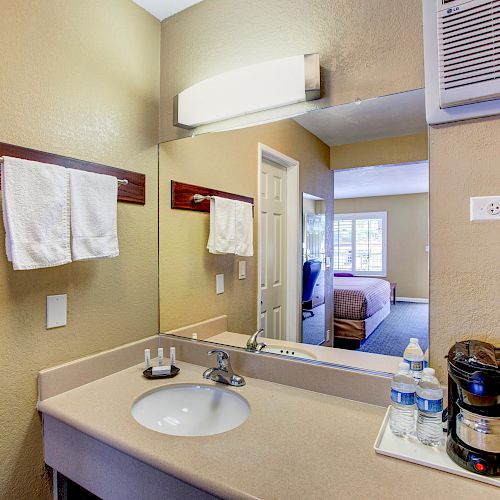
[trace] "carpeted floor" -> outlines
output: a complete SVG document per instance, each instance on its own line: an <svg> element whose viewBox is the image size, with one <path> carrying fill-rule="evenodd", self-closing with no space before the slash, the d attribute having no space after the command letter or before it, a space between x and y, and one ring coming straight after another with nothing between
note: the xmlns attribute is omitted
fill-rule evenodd
<svg viewBox="0 0 500 500"><path fill-rule="evenodd" d="M415 337L419 339L419 343L424 353L428 347L428 304L422 303L396 302L396 304L391 306L391 313L365 341L358 350L364 352L383 354L395 356L402 356L405 349L408 344L411 337Z"/></svg>
<svg viewBox="0 0 500 500"><path fill-rule="evenodd" d="M397 356L402 356L411 336L418 338L423 351L428 348L428 304L404 302L398 302L391 306L391 312L388 316L367 339L358 350L363 352L367 352ZM303 319L303 344L319 345L324 341L325 321L324 304L313 309L315 316Z"/></svg>
<svg viewBox="0 0 500 500"><path fill-rule="evenodd" d="M323 304L313 309L314 315L303 320L302 327L302 333L303 343L307 344L318 345L322 343L325 339L325 305Z"/></svg>

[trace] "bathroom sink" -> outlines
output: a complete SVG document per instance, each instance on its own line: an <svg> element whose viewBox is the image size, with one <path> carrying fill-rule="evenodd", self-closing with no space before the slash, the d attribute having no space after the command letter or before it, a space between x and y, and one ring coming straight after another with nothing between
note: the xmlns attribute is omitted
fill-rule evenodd
<svg viewBox="0 0 500 500"><path fill-rule="evenodd" d="M285 355L293 357L312 360L316 360L317 358L315 355L305 350L298 348L291 347L287 345L282 345L272 343L274 344L268 344L264 349L263 347L262 352Z"/></svg>
<svg viewBox="0 0 500 500"><path fill-rule="evenodd" d="M232 391L213 386L199 384L176 384L166 386L145 394L135 401L132 407L132 415L136 421L145 427L161 433L179 436L207 436L222 433L233 429L245 422L250 413L250 406L244 398Z"/></svg>

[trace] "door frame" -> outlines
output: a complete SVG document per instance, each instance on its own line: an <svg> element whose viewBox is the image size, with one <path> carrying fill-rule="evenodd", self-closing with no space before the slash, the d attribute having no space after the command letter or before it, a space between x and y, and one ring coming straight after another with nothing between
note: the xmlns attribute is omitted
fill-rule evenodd
<svg viewBox="0 0 500 500"><path fill-rule="evenodd" d="M286 333L285 338L289 341L298 342L300 337L299 324L299 318L301 311L301 305L299 295L301 288L299 281L299 271L301 260L299 249L301 238L299 238L300 221L299 178L299 161L292 158L264 144L258 142L258 192L257 203L258 253L257 263L258 267L257 328L260 329L261 297L261 275L260 234L261 230L260 215L261 181L261 170L263 160L267 160L287 169L287 192L286 207L287 219L286 230L287 262L286 267L287 279L286 302Z"/></svg>

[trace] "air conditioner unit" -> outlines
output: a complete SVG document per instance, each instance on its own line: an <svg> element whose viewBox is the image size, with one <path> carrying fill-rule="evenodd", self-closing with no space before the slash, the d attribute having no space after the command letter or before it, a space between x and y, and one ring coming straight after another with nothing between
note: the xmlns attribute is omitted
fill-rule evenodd
<svg viewBox="0 0 500 500"><path fill-rule="evenodd" d="M436 124L498 114L500 114L500 0L423 0L426 103L427 123Z"/></svg>

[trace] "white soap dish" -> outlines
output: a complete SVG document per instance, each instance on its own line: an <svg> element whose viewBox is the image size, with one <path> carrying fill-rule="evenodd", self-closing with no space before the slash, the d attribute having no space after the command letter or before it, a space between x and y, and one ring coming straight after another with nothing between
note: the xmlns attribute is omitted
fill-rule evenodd
<svg viewBox="0 0 500 500"><path fill-rule="evenodd" d="M443 439L443 444L435 447L421 444L415 436L403 438L394 435L389 428L389 407L386 413L374 445L374 448L377 453L399 459L436 469L485 483L495 486L500 487L500 478L479 475L461 468L450 459L446 451L446 446Z"/></svg>

